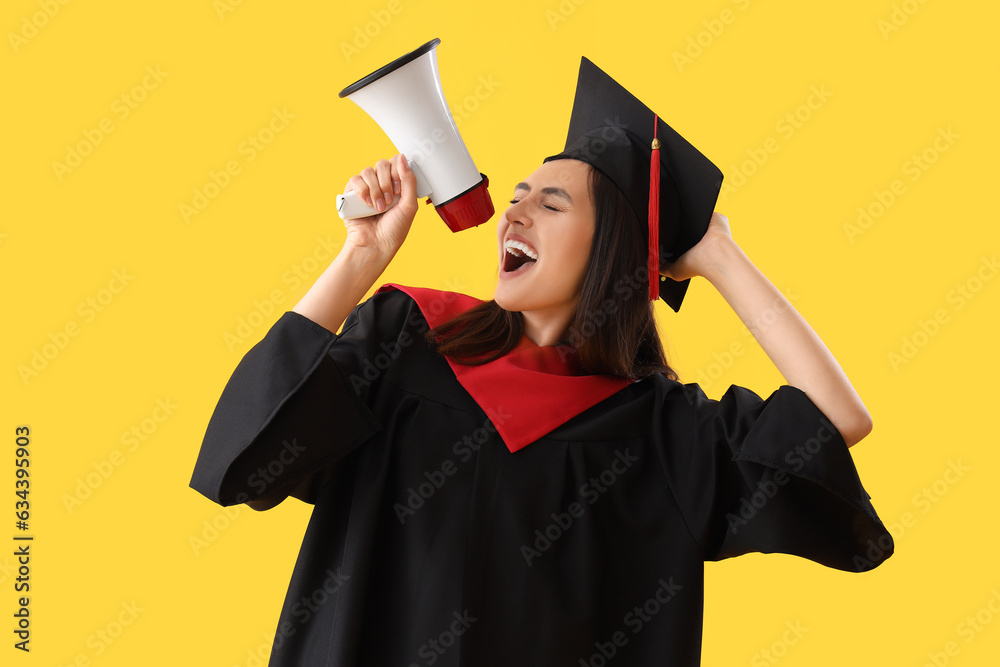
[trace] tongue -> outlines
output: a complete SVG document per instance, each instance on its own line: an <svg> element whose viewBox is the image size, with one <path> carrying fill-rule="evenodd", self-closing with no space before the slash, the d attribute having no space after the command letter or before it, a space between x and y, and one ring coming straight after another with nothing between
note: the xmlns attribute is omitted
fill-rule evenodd
<svg viewBox="0 0 1000 667"><path fill-rule="evenodd" d="M505 259L504 270L507 272L512 272L517 270L528 264L532 264L537 261L527 256L518 257L510 253L505 253Z"/></svg>

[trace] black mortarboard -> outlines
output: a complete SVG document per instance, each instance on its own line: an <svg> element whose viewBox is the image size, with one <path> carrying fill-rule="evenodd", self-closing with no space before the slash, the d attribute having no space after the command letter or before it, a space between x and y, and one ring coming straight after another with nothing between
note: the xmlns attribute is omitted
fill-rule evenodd
<svg viewBox="0 0 1000 667"><path fill-rule="evenodd" d="M660 253L651 252L648 265L650 273L650 300L658 296L678 312L690 280L676 281L659 275L659 265L674 261L703 237L710 222L723 180L722 171L628 91L584 56L581 63L566 145L563 151L544 160L574 158L591 164L616 184L630 203L638 219L649 223L651 245L658 245ZM653 150L654 136L660 148Z"/></svg>

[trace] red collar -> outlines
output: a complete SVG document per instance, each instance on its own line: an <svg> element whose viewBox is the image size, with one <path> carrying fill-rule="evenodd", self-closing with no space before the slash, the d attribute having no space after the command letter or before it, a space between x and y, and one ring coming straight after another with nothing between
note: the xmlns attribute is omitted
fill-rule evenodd
<svg viewBox="0 0 1000 667"><path fill-rule="evenodd" d="M511 352L492 362L478 366L459 364L449 357L445 357L460 383L489 417L510 451L515 452L542 437L584 411L631 384L627 379L605 375L578 375L572 367L567 346L540 347L525 336ZM483 301L460 293L410 287L389 283L379 288L376 293L396 288L411 297L418 306L432 329Z"/></svg>

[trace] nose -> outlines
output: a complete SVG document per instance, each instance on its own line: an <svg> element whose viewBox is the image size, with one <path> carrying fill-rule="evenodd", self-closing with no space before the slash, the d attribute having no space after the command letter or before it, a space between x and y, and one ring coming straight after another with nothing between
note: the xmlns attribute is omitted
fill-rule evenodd
<svg viewBox="0 0 1000 667"><path fill-rule="evenodd" d="M514 225L518 225L526 228L531 226L532 222L528 211L528 207L523 205L525 202L525 197L513 204L506 210L505 215L509 224Z"/></svg>

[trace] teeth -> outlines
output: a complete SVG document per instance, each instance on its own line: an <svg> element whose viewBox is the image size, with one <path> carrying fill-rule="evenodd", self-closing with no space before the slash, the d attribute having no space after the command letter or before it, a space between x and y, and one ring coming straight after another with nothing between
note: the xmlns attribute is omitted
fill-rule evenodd
<svg viewBox="0 0 1000 667"><path fill-rule="evenodd" d="M504 245L505 249L513 255L517 257L527 256L533 260L539 259L537 253L524 243L516 240L507 240Z"/></svg>

